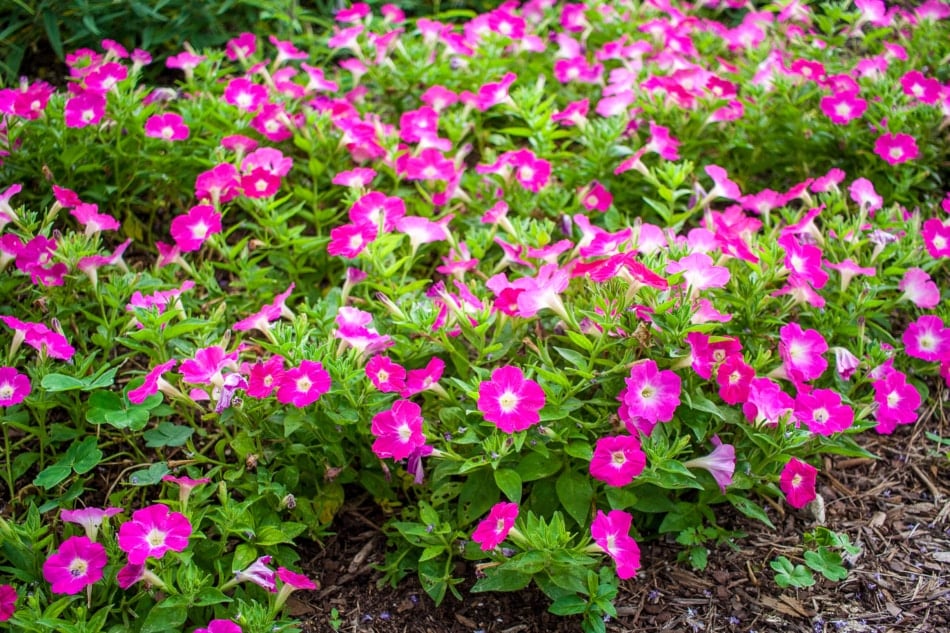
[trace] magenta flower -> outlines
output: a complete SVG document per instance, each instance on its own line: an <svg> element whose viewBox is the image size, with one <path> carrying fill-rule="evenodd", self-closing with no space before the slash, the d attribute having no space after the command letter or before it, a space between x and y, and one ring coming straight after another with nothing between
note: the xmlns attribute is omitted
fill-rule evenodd
<svg viewBox="0 0 950 633"><path fill-rule="evenodd" d="M907 270L897 288L904 293L899 300L909 300L918 307L926 309L931 309L936 307L940 301L940 291L927 272L920 268L912 267Z"/></svg>
<svg viewBox="0 0 950 633"><path fill-rule="evenodd" d="M849 192L850 198L871 215L883 207L883 199L876 191L872 182L865 178L858 178L852 182L849 188Z"/></svg>
<svg viewBox="0 0 950 633"><path fill-rule="evenodd" d="M649 436L657 422L670 422L680 402L681 386L681 378L672 370L660 370L654 360L650 359L636 362L631 368L629 377L625 381L626 387L623 399L624 413L621 417L632 422L632 427ZM630 422L626 426L633 433Z"/></svg>
<svg viewBox="0 0 950 633"><path fill-rule="evenodd" d="M945 361L950 356L950 328L945 328L941 318L933 315L924 315L908 325L902 337L906 354L912 357L931 362Z"/></svg>
<svg viewBox="0 0 950 633"><path fill-rule="evenodd" d="M60 514L60 518L64 521L78 524L84 527L87 537L92 541L96 541L98 530L104 520L107 518L123 512L123 508L111 507L104 509L91 507L72 510L61 510Z"/></svg>
<svg viewBox="0 0 950 633"><path fill-rule="evenodd" d="M854 412L852 408L841 401L841 397L836 391L828 389L816 389L806 393L800 391L795 401L795 418L805 424L811 432L820 435L827 436L846 430L852 426L854 419Z"/></svg>
<svg viewBox="0 0 950 633"><path fill-rule="evenodd" d="M606 483L611 486L622 487L632 482L643 470L646 464L646 456L641 447L639 437L628 435L601 437L596 443L589 467L589 471L593 477Z"/></svg>
<svg viewBox="0 0 950 633"><path fill-rule="evenodd" d="M311 590L317 589L317 585L305 575L297 573L283 567L278 567L277 572L277 577L286 585L291 587L296 590L298 589Z"/></svg>
<svg viewBox="0 0 950 633"><path fill-rule="evenodd" d="M195 197L202 201L210 201L215 204L222 204L235 198L241 193L239 175L237 167L230 163L220 163L213 168L201 173L196 177L195 188Z"/></svg>
<svg viewBox="0 0 950 633"><path fill-rule="evenodd" d="M677 261L672 261L666 266L665 273L672 274L682 273L686 284L694 293L709 288L722 288L727 284L731 276L728 268L715 266L712 258L704 253L694 253L684 257Z"/></svg>
<svg viewBox="0 0 950 633"><path fill-rule="evenodd" d="M723 401L729 404L739 404L747 400L751 381L755 376L755 371L750 365L746 364L741 354L734 354L727 357L718 367L716 377L719 388L719 394Z"/></svg>
<svg viewBox="0 0 950 633"><path fill-rule="evenodd" d="M787 462L780 476L780 488L785 493L788 503L795 508L802 508L816 498L816 487L817 469L810 465L794 457Z"/></svg>
<svg viewBox="0 0 950 633"><path fill-rule="evenodd" d="M92 91L86 91L67 99L64 110L64 119L67 127L76 128L81 128L97 124L105 114L106 104L106 97L102 94Z"/></svg>
<svg viewBox="0 0 950 633"><path fill-rule="evenodd" d="M180 114L174 113L165 113L151 116L145 123L145 135L152 138L157 138L169 141L180 141L188 138L190 131Z"/></svg>
<svg viewBox="0 0 950 633"><path fill-rule="evenodd" d="M269 567L272 557L268 555L260 557L243 570L236 571L233 582L252 582L272 593L276 593L276 572Z"/></svg>
<svg viewBox="0 0 950 633"><path fill-rule="evenodd" d="M29 379L26 375L19 373L17 369L13 367L0 367L0 407L9 407L17 404L23 401L31 392L31 384Z"/></svg>
<svg viewBox="0 0 950 633"><path fill-rule="evenodd" d="M614 560L618 577L622 579L628 579L635 576L640 566L640 552L638 544L629 534L633 516L621 510L613 510L606 514L599 509L595 518L591 525L591 535L596 544Z"/></svg>
<svg viewBox="0 0 950 633"><path fill-rule="evenodd" d="M250 173L243 175L240 180L240 185L243 190L246 197L254 199L266 198L275 195L278 191L281 185L281 177L272 173L262 167L258 167L253 169Z"/></svg>
<svg viewBox="0 0 950 633"><path fill-rule="evenodd" d="M292 404L297 407L304 407L315 402L331 388L331 377L325 370L320 362L304 359L298 367L287 370L283 375L277 387L277 400L283 404Z"/></svg>
<svg viewBox="0 0 950 633"><path fill-rule="evenodd" d="M613 196L601 183L595 180L589 186L584 189L581 199L582 205L588 210L595 210L606 213L613 201Z"/></svg>
<svg viewBox="0 0 950 633"><path fill-rule="evenodd" d="M352 223L356 225L364 225L379 229L385 233L393 231L396 227L397 221L404 217L406 213L405 203L402 199L375 191L371 191L363 195L354 202L349 211L348 216Z"/></svg>
<svg viewBox="0 0 950 633"><path fill-rule="evenodd" d="M222 231L221 215L213 206L201 204L193 207L185 214L177 216L172 220L170 232L176 244L182 252L198 251L209 236Z"/></svg>
<svg viewBox="0 0 950 633"><path fill-rule="evenodd" d="M106 214L99 214L97 205L80 203L70 210L70 214L75 217L78 223L85 227L85 235L89 236L105 230L118 230L121 224L114 218Z"/></svg>
<svg viewBox="0 0 950 633"><path fill-rule="evenodd" d="M918 70L915 69L907 72L900 81L904 94L911 96L919 101L928 105L936 105L941 99L943 92L941 84L939 80L935 78L929 78L925 76Z"/></svg>
<svg viewBox="0 0 950 633"><path fill-rule="evenodd" d="M245 112L255 112L267 101L268 95L267 90L264 86L254 83L245 77L238 77L230 80L224 91L223 96L225 102L236 107Z"/></svg>
<svg viewBox="0 0 950 633"><path fill-rule="evenodd" d="M128 554L129 563L137 565L144 564L148 558L161 559L167 551L183 552L187 547L193 528L185 515L177 512L171 512L167 505L155 504L134 512L131 519L120 526L117 538L119 548Z"/></svg>
<svg viewBox="0 0 950 633"><path fill-rule="evenodd" d="M707 456L690 460L683 464L688 468L702 468L706 470L712 475L724 495L727 487L732 483L736 462L735 447L729 444L722 444L718 437L714 437L713 442L717 447Z"/></svg>
<svg viewBox="0 0 950 633"><path fill-rule="evenodd" d="M691 350L691 366L696 374L707 380L712 379L713 371L717 365L730 356L737 355L741 356L742 350L741 341L735 337L716 337L715 341L708 335L697 332L691 332L686 335L686 341L689 345Z"/></svg>
<svg viewBox="0 0 950 633"><path fill-rule="evenodd" d="M914 137L907 134L900 133L895 135L888 133L881 136L875 141L874 152L880 157L891 165L903 163L918 157L919 151Z"/></svg>
<svg viewBox="0 0 950 633"><path fill-rule="evenodd" d="M381 355L377 355L370 359L365 368L365 372L375 387L383 392L394 392L399 393L406 389L406 370L400 365L394 362L389 358Z"/></svg>
<svg viewBox="0 0 950 633"><path fill-rule="evenodd" d="M367 312L347 306L342 306L338 311L336 319L337 328L334 332L334 337L339 339L362 354L375 352L391 347L394 343L388 335L380 335L376 329L368 326L373 321L373 316Z"/></svg>
<svg viewBox="0 0 950 633"><path fill-rule="evenodd" d="M826 341L818 331L813 329L803 330L797 323L793 322L783 326L780 330L779 351L787 377L793 382L797 384L809 381L818 378L827 369L827 361L821 356L828 348Z"/></svg>
<svg viewBox="0 0 950 633"><path fill-rule="evenodd" d="M381 458L391 457L396 460L406 459L415 451L424 447L426 439L422 429L423 420L420 406L408 400L396 400L390 410L380 412L373 417L371 425L371 431L376 437L372 447L375 454Z"/></svg>
<svg viewBox="0 0 950 633"><path fill-rule="evenodd" d="M537 382L525 378L522 371L517 367L507 365L496 369L492 372L490 381L482 381L479 386L478 409L483 413L485 420L491 422L504 432L511 433L525 430L540 421L539 411L543 408L546 400L545 393Z"/></svg>
<svg viewBox="0 0 950 633"><path fill-rule="evenodd" d="M844 125L857 118L861 117L867 109L867 102L858 96L857 92L848 91L825 96L820 100L820 106L823 113L834 123L838 125Z"/></svg>
<svg viewBox="0 0 950 633"><path fill-rule="evenodd" d="M512 528L519 513L519 506L515 503L501 502L494 505L490 511L488 516L479 523L472 535L472 540L480 545L482 551L491 551L505 540Z"/></svg>
<svg viewBox="0 0 950 633"><path fill-rule="evenodd" d="M65 540L60 546L57 552L47 558L42 567L44 579L51 584L51 592L59 594L75 594L102 578L102 571L108 561L105 548L101 544L91 541L87 536L74 536Z"/></svg>
<svg viewBox="0 0 950 633"><path fill-rule="evenodd" d="M0 585L0 622L6 621L10 619L15 611L17 596L15 588L9 584Z"/></svg>
<svg viewBox="0 0 950 633"><path fill-rule="evenodd" d="M921 397L917 389L906 381L906 374L893 369L884 378L873 383L875 401L877 405L874 415L877 422L875 429L880 434L891 434L898 424L913 424L917 419L917 410L921 403Z"/></svg>
<svg viewBox="0 0 950 633"><path fill-rule="evenodd" d="M424 368L412 370L408 371L405 383L407 387L400 393L401 397L406 398L421 392L429 390L435 391L443 395L447 395L442 387L438 383L441 377L445 367L444 361L437 357L432 357Z"/></svg>
<svg viewBox="0 0 950 633"><path fill-rule="evenodd" d="M143 384L136 388L129 391L128 394L129 401L135 404L141 404L147 398L160 390L164 392L179 393L175 388L162 378L163 374L171 370L177 363L177 359L172 359L153 368L146 374Z"/></svg>
<svg viewBox="0 0 950 633"><path fill-rule="evenodd" d="M378 230L375 225L367 224L345 224L330 230L330 240L327 246L327 253L332 256L341 256L350 259L354 259L372 242L377 238Z"/></svg>
<svg viewBox="0 0 950 633"><path fill-rule="evenodd" d="M215 619L210 621L207 627L199 628L194 631L194 633L242 633L241 627L237 624L230 620L220 619Z"/></svg>
<svg viewBox="0 0 950 633"><path fill-rule="evenodd" d="M258 362L250 367L246 392L249 396L260 399L269 397L274 390L280 384L285 371L283 358L277 354L262 362Z"/></svg>
<svg viewBox="0 0 950 633"><path fill-rule="evenodd" d="M934 258L950 257L950 224L944 222L937 218L930 218L923 223L922 230L922 235L927 252Z"/></svg>
<svg viewBox="0 0 950 633"><path fill-rule="evenodd" d="M23 342L38 350L42 356L68 361L72 358L75 350L63 335L50 329L42 323L25 322L10 316L0 316L1 321L16 332L11 345L11 354L16 351ZM59 326L54 320L54 325Z"/></svg>
<svg viewBox="0 0 950 633"><path fill-rule="evenodd" d="M233 38L226 43L226 55L232 61L244 61L251 57L257 50L257 42L256 37L253 33L243 32L240 35Z"/></svg>
<svg viewBox="0 0 950 633"><path fill-rule="evenodd" d="M221 372L227 368L235 368L238 352L226 353L222 347L216 345L196 350L194 358L181 361L180 372L185 382L194 384L222 386L224 379Z"/></svg>

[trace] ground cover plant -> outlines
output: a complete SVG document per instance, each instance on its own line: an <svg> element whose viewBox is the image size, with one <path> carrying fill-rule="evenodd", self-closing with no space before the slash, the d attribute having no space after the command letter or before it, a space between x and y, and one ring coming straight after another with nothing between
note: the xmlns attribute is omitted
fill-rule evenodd
<svg viewBox="0 0 950 633"><path fill-rule="evenodd" d="M557 615L580 615L587 631L604 630L622 580L635 584L644 542L675 539L683 561L702 571L713 544L742 547L743 534L719 524L721 508L732 508L769 530L778 512L824 512L816 487L826 455L873 458L861 442L917 422L937 385L950 381L950 317L945 296L950 241L948 8L933 0L910 10L869 0L850 4L684 2L507 3L494 10L407 20L396 6L343 8L330 31L302 42L267 34L236 33L223 49L186 49L160 62L111 40L67 55L69 82L62 90L30 78L0 92L3 161L0 167L0 413L3 431L0 618L14 631L262 631L298 629L285 607L292 592L316 589L319 580L300 573L300 545L326 537L348 497L369 494L386 518L385 580L396 585L412 574L435 603L460 595L459 560L478 574L472 592L540 588ZM765 560L780 587L843 579L856 548L849 535L819 527L803 535L802 557ZM174 87L143 84L139 73L153 62L181 72Z"/></svg>

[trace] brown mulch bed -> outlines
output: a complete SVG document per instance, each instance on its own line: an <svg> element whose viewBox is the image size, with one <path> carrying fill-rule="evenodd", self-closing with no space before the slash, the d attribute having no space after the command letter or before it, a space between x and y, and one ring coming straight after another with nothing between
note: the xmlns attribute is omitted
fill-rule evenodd
<svg viewBox="0 0 950 633"><path fill-rule="evenodd" d="M776 530L724 512L720 524L747 534L735 550L725 545L710 551L708 568L700 573L676 561L678 545L659 541L642 545L643 568L635 579L622 583L616 602L619 617L607 623L607 632L685 631L690 632L833 632L950 631L950 461L946 448L926 436L949 437L944 390L935 390L935 399L925 420L887 436L868 435L863 445L881 459L828 458L819 478L819 491L825 502L824 527L847 534L861 549L844 581L835 583L822 579L810 589L779 588L768 562L781 555L801 564L803 532L819 525L814 513L768 508ZM360 633L566 633L580 630L580 620L547 614L548 599L536 589L510 594L466 593L474 580L474 569L460 570L467 578L461 603L450 596L437 608L414 579L407 579L398 589L377 585L381 574L373 568L384 560L385 538L356 507L342 513L334 536L300 562L308 573L321 581L321 590L302 596L291 605L306 633L333 632L332 611L336 610L336 631Z"/></svg>

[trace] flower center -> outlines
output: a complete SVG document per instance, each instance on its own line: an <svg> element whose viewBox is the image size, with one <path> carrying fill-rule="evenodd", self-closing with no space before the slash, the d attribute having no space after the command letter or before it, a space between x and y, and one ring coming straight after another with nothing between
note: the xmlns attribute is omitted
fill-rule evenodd
<svg viewBox="0 0 950 633"><path fill-rule="evenodd" d="M153 528L146 536L146 540L152 548L162 547L165 543L166 533L157 529Z"/></svg>
<svg viewBox="0 0 950 633"><path fill-rule="evenodd" d="M626 457L623 451L616 451L611 453L611 461L612 465L618 468L622 467L626 462Z"/></svg>
<svg viewBox="0 0 950 633"><path fill-rule="evenodd" d="M648 385L643 387L640 393L642 400L649 400L653 398L656 394L656 389L652 385Z"/></svg>
<svg viewBox="0 0 950 633"><path fill-rule="evenodd" d="M816 409L813 413L813 420L819 423L823 423L827 422L830 417L829 412L824 407Z"/></svg>
<svg viewBox="0 0 950 633"><path fill-rule="evenodd" d="M381 370L377 372L377 378L379 382L384 383L388 382L389 378L389 376L388 372L384 370Z"/></svg>
<svg viewBox="0 0 950 633"><path fill-rule="evenodd" d="M11 383L3 383L0 387L0 401L11 400L15 392L15 391Z"/></svg>
<svg viewBox="0 0 950 633"><path fill-rule="evenodd" d="M891 158L897 160L903 156L903 152L902 148L898 147L893 147L889 149L888 153Z"/></svg>
<svg viewBox="0 0 950 633"><path fill-rule="evenodd" d="M896 391L892 391L887 395L886 400L888 408L895 409L901 400L900 394Z"/></svg>
<svg viewBox="0 0 950 633"><path fill-rule="evenodd" d="M312 382L308 377L302 377L297 380L295 384L298 392L303 393L308 392L311 388Z"/></svg>
<svg viewBox="0 0 950 633"><path fill-rule="evenodd" d="M71 561L68 567L69 574L74 578L79 578L86 575L89 564L85 559L77 557Z"/></svg>
<svg viewBox="0 0 950 633"><path fill-rule="evenodd" d="M803 481L803 477L800 475L796 474L792 479L791 484L792 488L797 488L802 485Z"/></svg>
<svg viewBox="0 0 950 633"><path fill-rule="evenodd" d="M498 402L499 406L504 413L510 413L516 409L519 401L518 397L514 392L507 390L499 397Z"/></svg>
<svg viewBox="0 0 950 633"><path fill-rule="evenodd" d="M199 221L191 228L192 236L196 239L204 239L206 236L210 227L203 221Z"/></svg>

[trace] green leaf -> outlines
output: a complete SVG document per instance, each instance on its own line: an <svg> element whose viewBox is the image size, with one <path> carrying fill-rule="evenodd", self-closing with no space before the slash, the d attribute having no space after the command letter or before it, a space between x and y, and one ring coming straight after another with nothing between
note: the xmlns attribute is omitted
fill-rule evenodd
<svg viewBox="0 0 950 633"><path fill-rule="evenodd" d="M544 455L538 452L531 452L524 456L518 464L516 469L523 482L528 482L544 478L552 475L560 470L562 464L561 460L552 455Z"/></svg>
<svg viewBox="0 0 950 633"><path fill-rule="evenodd" d="M510 501L516 503L520 503L522 492L522 481L520 476L515 470L509 469L499 469L494 472L494 479L497 486Z"/></svg>
<svg viewBox="0 0 950 633"><path fill-rule="evenodd" d="M479 579L471 589L471 592L501 591L506 592L518 591L528 586L532 579L532 575L514 571L508 571L500 569L493 570L490 568L486 570L486 576Z"/></svg>
<svg viewBox="0 0 950 633"><path fill-rule="evenodd" d="M160 462L151 465L147 468L137 470L130 474L128 480L131 485L140 486L145 486L158 484L164 476L171 472L169 468L165 462Z"/></svg>
<svg viewBox="0 0 950 633"><path fill-rule="evenodd" d="M792 586L800 588L809 587L815 584L815 580L813 574L802 564L794 565L786 556L781 556L770 562L770 567L776 572L775 581L778 586L785 588Z"/></svg>
<svg viewBox="0 0 950 633"><path fill-rule="evenodd" d="M565 470L558 478L556 485L557 496L566 511L579 525L584 526L590 512L593 494L593 489L590 478L570 470Z"/></svg>
<svg viewBox="0 0 950 633"><path fill-rule="evenodd" d="M74 377L56 373L51 373L43 377L41 381L41 385L46 391L53 392L58 392L74 390L80 390L86 386L85 381L78 379Z"/></svg>
<svg viewBox="0 0 950 633"><path fill-rule="evenodd" d="M576 368L582 371L586 370L588 362L586 358L575 350L554 346L555 351L572 365Z"/></svg>
<svg viewBox="0 0 950 633"><path fill-rule="evenodd" d="M847 569L842 564L842 557L837 553L823 546L816 551L805 551L804 556L805 562L811 569L820 573L828 579L832 581L837 582L845 579L848 574Z"/></svg>
<svg viewBox="0 0 950 633"><path fill-rule="evenodd" d="M150 448L173 447L183 446L190 438L194 432L192 428L163 421L155 428L145 432L143 436L146 441L146 446Z"/></svg>
<svg viewBox="0 0 950 633"><path fill-rule="evenodd" d="M72 460L72 468L78 474L84 474L96 466L101 462L103 455L102 451L98 449L96 437L91 435L80 443L71 445L66 454Z"/></svg>
<svg viewBox="0 0 950 633"><path fill-rule="evenodd" d="M761 506L756 503L747 497L741 495L729 493L725 496L731 504L744 515L750 518L758 520L770 528L775 529L775 527Z"/></svg>
<svg viewBox="0 0 950 633"><path fill-rule="evenodd" d="M187 618L187 608L184 606L164 606L160 604L150 609L140 630L140 633L166 633L170 631L183 630L183 625Z"/></svg>
<svg viewBox="0 0 950 633"><path fill-rule="evenodd" d="M493 472L487 469L471 472L463 485L459 495L458 512L460 527L468 525L484 515L499 499L498 489L494 483Z"/></svg>
<svg viewBox="0 0 950 633"><path fill-rule="evenodd" d="M587 601L576 595L569 595L558 599L551 604L548 610L553 614L561 616L583 614L587 608Z"/></svg>
<svg viewBox="0 0 950 633"><path fill-rule="evenodd" d="M194 599L193 604L195 606L209 606L219 604L232 602L232 598L229 597L219 589L214 587L205 587L198 592Z"/></svg>
<svg viewBox="0 0 950 633"><path fill-rule="evenodd" d="M64 455L64 459L49 466L39 473L33 481L34 485L49 490L64 481L72 472L72 463Z"/></svg>

